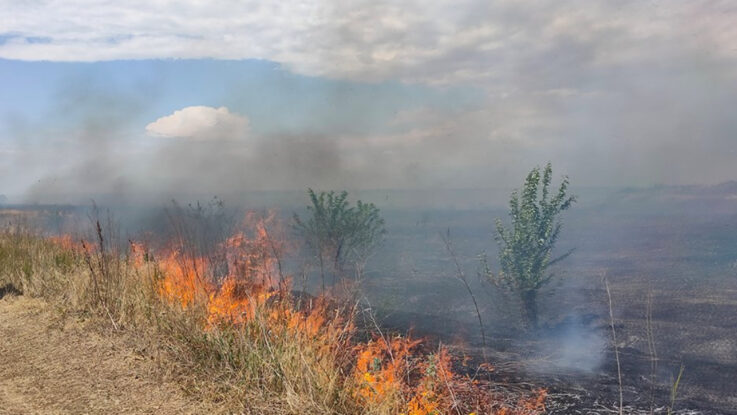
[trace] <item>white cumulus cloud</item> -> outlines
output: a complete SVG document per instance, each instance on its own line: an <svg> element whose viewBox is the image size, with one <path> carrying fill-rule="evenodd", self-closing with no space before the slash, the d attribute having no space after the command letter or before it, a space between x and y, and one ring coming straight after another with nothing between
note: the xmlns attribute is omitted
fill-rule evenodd
<svg viewBox="0 0 737 415"><path fill-rule="evenodd" d="M227 107L190 106L158 119L146 125L146 131L150 136L187 138L198 139L231 139L243 137L248 133L249 122L246 117L230 112Z"/></svg>

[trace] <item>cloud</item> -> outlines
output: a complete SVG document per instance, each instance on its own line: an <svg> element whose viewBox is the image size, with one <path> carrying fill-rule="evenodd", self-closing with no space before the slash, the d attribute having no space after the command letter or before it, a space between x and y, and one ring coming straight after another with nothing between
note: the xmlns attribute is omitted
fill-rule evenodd
<svg viewBox="0 0 737 415"><path fill-rule="evenodd" d="M0 57L27 60L80 61L157 58L263 59L278 62L298 73L364 81L399 80L445 84L454 82L497 83L507 81L521 70L536 69L538 74L572 63L612 66L642 60L670 59L696 52L733 62L737 59L737 9L730 1L646 2L637 0L525 1L450 0L393 2L312 0L295 5L291 3L225 0L173 2L162 0L111 2L104 0L71 0L38 7L34 1L1 2L0 14L13 17L3 21L5 36L0 35ZM530 67L542 58L550 59L549 66ZM575 50L560 50L561 42L576 46Z"/></svg>
<svg viewBox="0 0 737 415"><path fill-rule="evenodd" d="M248 118L230 112L226 107L215 108L206 106L190 106L176 111L170 115L162 117L146 125L146 131L150 136L188 138L205 140L214 139L227 139L240 138L247 135L249 124Z"/></svg>
<svg viewBox="0 0 737 415"><path fill-rule="evenodd" d="M319 99L327 110L294 114L275 105L267 107L278 127L261 136L249 131L249 120L224 108L188 107L148 124L148 136L195 138L188 140L146 140L146 145L168 147L160 152L151 150L150 168L146 183L160 171L168 183L186 188L196 182L203 188L290 188L303 186L396 187L429 186L512 186L534 165L552 161L557 171L569 174L577 185L631 185L659 183L713 183L735 178L737 122L732 109L737 106L737 7L730 1L646 2L638 0L498 1L479 0L382 2L370 1L308 1L296 6L278 2L212 0L204 2L70 0L36 8L34 2L0 1L0 15L13 17L2 22L0 57L29 60L74 61L163 58L261 59L279 63L290 72L365 83L389 81L430 85L427 89L451 90L458 85L479 92L477 102L438 109L419 98L415 107L402 107L399 114L371 117L371 123L352 122L375 109L389 107L387 96L379 93L361 99L354 118L329 108L340 105L339 93L352 98L353 82L326 83L318 95L303 95L307 101ZM231 108L260 94L233 87L222 98ZM293 84L265 85L262 94L281 94ZM330 117L352 126L350 130L321 121ZM221 140L216 147L206 140L247 136L249 140ZM200 167L193 179L190 166Z"/></svg>

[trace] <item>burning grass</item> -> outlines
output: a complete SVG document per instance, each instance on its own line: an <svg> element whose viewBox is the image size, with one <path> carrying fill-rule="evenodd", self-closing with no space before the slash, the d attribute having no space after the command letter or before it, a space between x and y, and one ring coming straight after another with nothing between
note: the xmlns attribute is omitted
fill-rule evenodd
<svg viewBox="0 0 737 415"><path fill-rule="evenodd" d="M545 412L545 390L513 398L496 390L494 383L462 373L448 350L441 346L429 352L421 340L380 331L364 335L356 328L356 304L326 294L318 297L293 294L290 277L282 274L280 256L284 254L286 243L274 239L267 229L274 227L274 215L258 220L250 216L242 228L215 248L210 255L195 255L180 241L157 253L140 243L130 243L126 250L115 249L97 224L95 244L68 237L44 238L24 232L7 232L0 236L0 282L12 284L27 294L44 297L59 304L63 310L97 316L117 330L132 330L167 356L167 363L189 393L221 404L225 411L283 414L458 414L485 413L530 415ZM222 259L222 267L213 258Z"/></svg>

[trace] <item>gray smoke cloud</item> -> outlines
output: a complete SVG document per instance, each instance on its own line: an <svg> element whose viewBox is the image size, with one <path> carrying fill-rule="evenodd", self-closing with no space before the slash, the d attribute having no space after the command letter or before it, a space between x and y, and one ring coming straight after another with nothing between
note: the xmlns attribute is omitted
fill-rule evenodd
<svg viewBox="0 0 737 415"><path fill-rule="evenodd" d="M149 7L140 4L121 25L89 25L80 17L72 18L88 36L67 35L59 25L44 25L47 14L29 14L21 4L8 11L27 17L14 23L13 36L0 44L0 56L19 59L90 60L173 57L264 58L283 64L283 70L349 82L342 92L350 98L350 86L393 81L444 91L459 86L476 90L481 98L469 105L440 109L420 102L372 126L354 129L337 126L361 125L362 115L335 111L336 127L317 130L309 127L264 132L252 128L251 116L232 105L250 92L236 89L209 110L214 118L194 119L196 131L183 131L174 123L147 130L158 119L140 118L158 91L150 86L117 94L102 93L78 79L63 88L55 111L43 126L8 119L12 146L0 147L4 187L16 189L33 177L21 192L28 201L53 200L61 195L211 193L224 194L250 190L317 188L454 188L515 186L531 167L551 161L557 173L568 174L576 185L613 186L723 182L737 177L737 120L732 113L737 104L737 60L733 20L737 12L729 2L493 2L469 1L461 3L427 2L399 6L378 2L317 2L301 10L260 8L239 21L226 18L236 12L221 2L207 9L202 19L187 6L170 12L187 17L162 28L149 27ZM70 2L55 14L83 17L86 11ZM144 38L122 34L145 32L158 48L143 48ZM222 27L205 30L209 17L222 16ZM388 99L379 94L365 108L382 108ZM49 40L44 42L21 41L25 35ZM98 12L97 19L118 19ZM227 114L216 113L227 102Z"/></svg>

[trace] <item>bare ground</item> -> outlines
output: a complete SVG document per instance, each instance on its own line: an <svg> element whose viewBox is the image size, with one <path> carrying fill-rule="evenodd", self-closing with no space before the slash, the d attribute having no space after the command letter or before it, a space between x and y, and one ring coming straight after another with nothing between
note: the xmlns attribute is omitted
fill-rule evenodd
<svg viewBox="0 0 737 415"><path fill-rule="evenodd" d="M135 351L125 340L125 336L109 335L90 328L78 318L61 318L42 300L9 294L4 296L0 292L0 414L196 414L219 412L210 405L195 401L186 395L175 383L161 379L153 362Z"/></svg>

